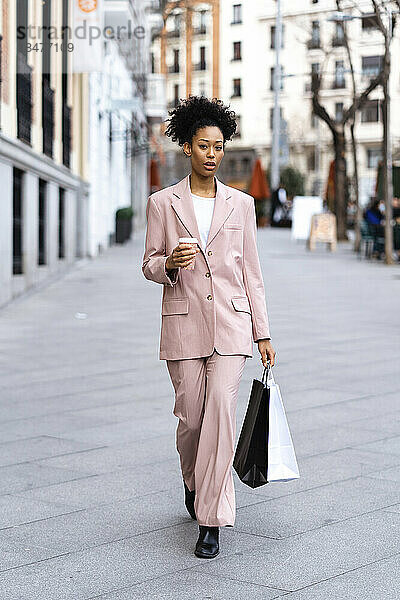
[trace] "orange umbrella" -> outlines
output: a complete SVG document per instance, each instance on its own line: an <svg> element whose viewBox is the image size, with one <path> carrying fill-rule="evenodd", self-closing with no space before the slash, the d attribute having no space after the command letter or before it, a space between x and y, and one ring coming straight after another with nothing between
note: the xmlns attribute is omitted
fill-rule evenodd
<svg viewBox="0 0 400 600"><path fill-rule="evenodd" d="M150 166L150 183L151 193L155 192L153 191L158 191L161 187L159 171L157 162L155 159L151 159Z"/></svg>
<svg viewBox="0 0 400 600"><path fill-rule="evenodd" d="M269 188L264 171L262 167L260 159L257 159L254 165L249 190L249 194L257 200L262 200L267 198L270 196L270 192Z"/></svg>

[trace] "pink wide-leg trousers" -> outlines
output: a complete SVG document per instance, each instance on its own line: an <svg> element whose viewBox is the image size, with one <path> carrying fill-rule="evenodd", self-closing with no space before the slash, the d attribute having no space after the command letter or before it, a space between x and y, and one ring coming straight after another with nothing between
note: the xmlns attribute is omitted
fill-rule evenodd
<svg viewBox="0 0 400 600"><path fill-rule="evenodd" d="M176 445L180 458L180 462L183 479L190 490L196 490L194 507L199 525L210 526L233 526L235 521L236 508L232 466L234 456L236 427L236 405L239 386L246 359L245 355L219 355L215 349L212 355L200 358L179 360L167 360L167 367L175 392L175 403L173 412L179 419L176 432Z"/></svg>

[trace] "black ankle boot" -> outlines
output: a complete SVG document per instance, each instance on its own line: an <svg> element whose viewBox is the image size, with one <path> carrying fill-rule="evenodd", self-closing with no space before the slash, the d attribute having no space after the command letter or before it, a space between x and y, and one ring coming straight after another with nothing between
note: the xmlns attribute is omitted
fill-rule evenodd
<svg viewBox="0 0 400 600"><path fill-rule="evenodd" d="M195 490L191 491L189 491L189 490L185 482L184 481L185 497L185 505L192 519L196 520L196 516L194 508L195 492Z"/></svg>
<svg viewBox="0 0 400 600"><path fill-rule="evenodd" d="M219 527L210 527L199 525L199 536L196 544L195 555L201 558L213 558L219 554Z"/></svg>

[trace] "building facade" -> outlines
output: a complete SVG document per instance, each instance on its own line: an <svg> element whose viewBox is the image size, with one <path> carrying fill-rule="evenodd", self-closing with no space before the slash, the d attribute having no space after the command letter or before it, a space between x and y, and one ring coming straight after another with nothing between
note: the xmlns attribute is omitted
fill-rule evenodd
<svg viewBox="0 0 400 600"><path fill-rule="evenodd" d="M311 93L311 72L318 71L324 75L320 97L329 114L339 119L352 100L352 88L341 26L330 20L337 9L334 0L281 0L283 20L283 36L281 48L282 81L280 98L282 165L289 164L298 168L306 177L306 193L324 193L333 154L332 136L327 126L312 114ZM272 114L274 101L273 82L275 63L275 35L276 3L263 0L222 0L218 3L219 17L219 33L205 31L204 47L211 47L218 41L218 88L211 89L211 76L207 77L208 87L192 85L190 92L217 95L230 105L238 116L239 134L226 147L226 155L221 167L221 175L226 182L244 189L249 182L254 158L260 157L265 168L269 168L272 142ZM354 18L346 23L354 67L357 90L362 91L379 68L384 50L383 38L370 16L372 3L367 1L346 4L346 14ZM370 99L357 117L356 130L361 203L365 204L374 192L377 164L381 157L382 123L380 107L383 91L379 88L371 93ZM186 57L183 32L186 26L185 11L175 3L169 3L173 6L166 19L165 52L166 59L167 99L169 106L173 106L181 93L187 90L186 65L177 65L182 55ZM396 35L392 43L392 58L391 97L394 108L400 100L398 73L396 69L400 56L400 41ZM399 149L400 141L400 114L393 109L391 115L393 150ZM175 148L176 164L174 176L178 179L189 167ZM348 157L348 172L351 177L353 169L350 147ZM156 47L155 54L162 45L161 40Z"/></svg>
<svg viewBox="0 0 400 600"><path fill-rule="evenodd" d="M85 254L86 243L84 223L86 219L85 184L82 175L82 135L79 115L73 114L72 106L75 93L84 100L83 78L72 76L70 52L62 52L44 38L41 52L29 46L30 41L26 34L29 23L60 28L71 24L71 4L66 0L55 2L35 2L31 0L1 0L0 7L1 59L0 176L2 195L0 206L0 306L25 290L61 271Z"/></svg>

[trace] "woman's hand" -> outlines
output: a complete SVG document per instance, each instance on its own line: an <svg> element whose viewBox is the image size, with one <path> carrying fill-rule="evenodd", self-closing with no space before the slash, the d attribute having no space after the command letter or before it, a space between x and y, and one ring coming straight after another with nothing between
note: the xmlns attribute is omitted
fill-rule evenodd
<svg viewBox="0 0 400 600"><path fill-rule="evenodd" d="M276 353L269 339L262 339L257 341L258 347L264 367L267 367L267 360L269 360L271 367L275 365L275 357Z"/></svg>
<svg viewBox="0 0 400 600"><path fill-rule="evenodd" d="M168 270L173 269L179 268L179 267L183 268L187 266L191 263L197 252L201 252L199 248L187 243L181 243L176 246L168 257L165 265Z"/></svg>

